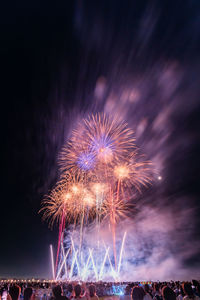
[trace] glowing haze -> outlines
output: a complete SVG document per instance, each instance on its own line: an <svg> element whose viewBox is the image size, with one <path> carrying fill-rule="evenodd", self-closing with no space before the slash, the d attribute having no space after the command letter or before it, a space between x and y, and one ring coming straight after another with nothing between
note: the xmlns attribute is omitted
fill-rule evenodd
<svg viewBox="0 0 200 300"><path fill-rule="evenodd" d="M134 195L135 200L128 219L120 221L120 226L116 227L116 245L121 240L126 229L127 232L124 257L128 263L124 264L130 268L123 273L123 265L122 263L121 276L129 275L130 279L138 279L137 275L143 279L188 279L200 275L196 264L200 247L199 242L193 238L197 232L198 225L197 211L194 206L198 204L196 198L185 190L180 179L185 173L179 175L179 170L184 168L183 160L185 153L178 151L183 147L190 149L191 145L189 141L194 138L190 135L180 135L179 139L175 138L177 132L182 132L182 127L175 127L175 117L178 112L183 120L187 115L179 100L182 80L187 80L187 75L178 63L171 62L167 66L164 62L158 64L152 79L152 69L148 69L145 77L141 72L136 79L133 74L126 75L126 84L120 78L115 80L99 78L96 83L93 98L89 99L91 106L84 114L77 107L71 117L66 113L67 118L71 120L70 125L71 130L66 131L67 141L71 139L71 134L82 119L87 119L87 115L99 108L107 115L115 116L118 122L126 122L130 128L135 131L134 138L136 144L140 146L140 153L145 155L145 159L140 154L136 162L138 165L144 161L151 161L156 172L154 184L140 194ZM97 160L104 164L112 164L112 152L114 147L109 149L105 156L100 155L105 151L100 140L99 155L94 156L93 152L96 147L96 142L92 145L90 154L77 161L79 169L87 161L86 167L82 167L84 171L93 170ZM116 160L113 170L114 175L121 181L121 188L130 186L135 171L129 169L129 163L134 158L130 157L125 161ZM188 90L191 95L190 109L193 110L196 106L192 90ZM150 105L148 101L151 93L155 93L155 98ZM91 237L96 235L95 230L90 232ZM106 230L101 232L106 240ZM97 92L101 85L101 97ZM189 183L192 175L186 179ZM91 202L95 200L91 194ZM61 165L63 175L65 170ZM191 248L191 243L196 246ZM90 241L89 237L84 241ZM74 152L73 157L78 154Z"/></svg>

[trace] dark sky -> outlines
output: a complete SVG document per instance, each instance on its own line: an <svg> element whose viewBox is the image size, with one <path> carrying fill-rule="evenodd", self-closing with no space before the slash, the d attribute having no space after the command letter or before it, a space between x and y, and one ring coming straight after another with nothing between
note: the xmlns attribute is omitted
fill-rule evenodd
<svg viewBox="0 0 200 300"><path fill-rule="evenodd" d="M61 1L55 2L37 1L4 2L1 12L1 118L2 137L1 154L1 195L0 218L1 237L0 250L0 277L13 276L48 276L50 271L49 260L49 244L56 245L58 227L51 231L38 214L42 198L55 183L58 175L56 164L57 155L70 128L70 124L77 112L95 111L104 109L107 102L106 98L101 102L94 105L92 101L96 83L99 77L107 78L107 96L113 88L117 92L120 87L130 85L133 79L144 92L143 100L138 107L134 125L143 113L149 114L150 126L143 137L138 142L149 158L154 157L153 152L164 158L165 181L157 194L164 199L185 198L181 205L195 209L193 236L195 240L199 240L198 220L199 208L199 162L200 144L199 140L200 118L199 94L200 90L200 63L199 59L200 47L200 1L140 1ZM174 108L169 118L171 122L165 143L161 145L162 133L156 134L156 147L149 146L155 116L165 107ZM199 259L197 253L185 262L191 265ZM163 106L164 101L169 98L168 103ZM133 119L133 114L126 118ZM164 84L164 92L160 89Z"/></svg>

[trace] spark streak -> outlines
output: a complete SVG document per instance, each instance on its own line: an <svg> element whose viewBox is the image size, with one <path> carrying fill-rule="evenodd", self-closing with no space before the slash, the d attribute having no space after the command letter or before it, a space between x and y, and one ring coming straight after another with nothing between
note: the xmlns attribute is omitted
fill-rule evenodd
<svg viewBox="0 0 200 300"><path fill-rule="evenodd" d="M65 269L65 276L67 279L67 270L66 259L63 261L65 261L64 265ZM65 253L63 243L62 241L61 245L62 249L63 259L65 257Z"/></svg>
<svg viewBox="0 0 200 300"><path fill-rule="evenodd" d="M105 263L106 259L108 255L109 250L109 246L106 251L106 254L105 254L103 262L101 268L99 275L99 280L101 280L102 275Z"/></svg>
<svg viewBox="0 0 200 300"><path fill-rule="evenodd" d="M59 277L65 262L69 254L70 250L69 248L63 260L59 270L56 277L56 279L57 281Z"/></svg>
<svg viewBox="0 0 200 300"><path fill-rule="evenodd" d="M90 261L93 250L93 248L89 254L85 267L83 271L83 275L82 276L83 280L85 280L86 273L87 275L89 261Z"/></svg>
<svg viewBox="0 0 200 300"><path fill-rule="evenodd" d="M90 248L89 250L91 257L93 267L95 274L96 279L98 282L98 274L95 264L94 259L92 254L92 250Z"/></svg>
<svg viewBox="0 0 200 300"><path fill-rule="evenodd" d="M52 273L53 281L55 279L55 275L54 262L53 249L52 245L50 245L50 249L51 259Z"/></svg>
<svg viewBox="0 0 200 300"><path fill-rule="evenodd" d="M126 237L126 233L127 234L125 231L123 238L121 247L119 260L118 269L118 274L120 274L121 263L122 259L122 254L124 249L124 245Z"/></svg>
<svg viewBox="0 0 200 300"><path fill-rule="evenodd" d="M74 266L75 263L77 258L78 250L76 250L73 258L70 272L69 279L73 278L72 277Z"/></svg>

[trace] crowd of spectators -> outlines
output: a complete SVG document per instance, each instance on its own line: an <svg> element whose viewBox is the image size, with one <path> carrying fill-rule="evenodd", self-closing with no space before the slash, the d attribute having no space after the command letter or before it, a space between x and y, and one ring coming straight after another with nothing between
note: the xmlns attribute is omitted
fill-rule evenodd
<svg viewBox="0 0 200 300"><path fill-rule="evenodd" d="M22 300L20 299L29 300L99 300L99 298L119 299L134 300L200 300L200 283L196 279L191 282L178 282L180 281L172 282L156 282L148 284L143 284L139 282L119 283L110 283L106 282L94 283L78 283L76 282L70 283L64 282L47 284L41 283L33 284L17 283L5 283L0 285L0 300Z"/></svg>

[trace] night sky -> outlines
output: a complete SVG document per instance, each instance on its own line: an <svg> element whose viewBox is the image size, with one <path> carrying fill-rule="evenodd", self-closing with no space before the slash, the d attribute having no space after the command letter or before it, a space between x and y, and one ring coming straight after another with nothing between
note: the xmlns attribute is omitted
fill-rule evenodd
<svg viewBox="0 0 200 300"><path fill-rule="evenodd" d="M0 218L1 237L0 248L0 277L24 277L28 276L43 277L50 275L49 247L51 243L56 247L58 230L57 226L51 231L38 213L43 198L53 186L58 178L57 157L63 143L67 138L76 117L90 112L114 110L120 112L136 132L137 143L148 158L156 162L163 179L162 183L156 182L149 191L145 192L145 203L152 206L166 208L173 212L173 219L176 220L181 212L191 212L184 226L191 229L189 243L196 251L183 256L182 264L187 268L200 268L200 225L199 221L200 209L200 170L200 141L199 137L200 123L200 5L199 1L139 1L61 1L55 2L37 1L4 2L1 12L1 133L1 195ZM134 99L127 104L122 96L124 91L129 91L134 86L141 99L135 104ZM180 244L184 248L185 238L183 234L177 243L174 252L181 256ZM105 90L102 97L101 88Z"/></svg>

